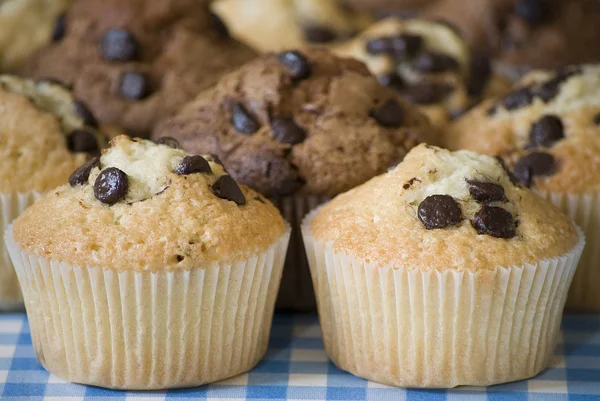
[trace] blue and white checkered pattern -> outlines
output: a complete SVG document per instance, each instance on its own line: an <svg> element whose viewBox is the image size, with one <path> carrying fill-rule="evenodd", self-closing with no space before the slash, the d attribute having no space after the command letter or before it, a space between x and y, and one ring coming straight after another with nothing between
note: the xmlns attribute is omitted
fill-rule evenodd
<svg viewBox="0 0 600 401"><path fill-rule="evenodd" d="M289 316L277 315L273 325L270 348L265 358L253 371L220 383L197 388L157 392L121 392L67 383L47 373L37 362L31 344L29 328L24 314L0 315L0 400L5 401L38 400L42 401L111 400L150 400L155 401L167 399L190 400L330 400L466 400L541 400L548 401L571 400L600 400L600 316L567 316L563 321L563 333L551 368L531 380L490 387L464 387L448 391L409 390L392 388L357 378L336 368L326 357L316 316L299 315Z"/></svg>

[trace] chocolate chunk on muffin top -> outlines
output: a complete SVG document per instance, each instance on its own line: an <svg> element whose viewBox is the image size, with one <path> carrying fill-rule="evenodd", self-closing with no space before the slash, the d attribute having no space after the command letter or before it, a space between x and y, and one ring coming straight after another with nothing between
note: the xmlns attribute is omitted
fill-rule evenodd
<svg viewBox="0 0 600 401"><path fill-rule="evenodd" d="M503 97L485 102L452 124L443 136L446 146L452 149L467 149L490 155L497 155L503 157L518 179L525 185L544 191L578 193L596 193L600 188L600 127L596 120L600 112L600 65L584 65L568 67L555 71L534 71L523 78L512 91Z"/></svg>
<svg viewBox="0 0 600 401"><path fill-rule="evenodd" d="M57 78L73 87L75 94L87 103L100 120L121 126L131 133L147 136L157 121L170 115L181 105L195 96L197 92L211 85L223 74L256 56L253 51L229 37L221 21L211 13L206 2L191 0L170 0L149 2L142 0L80 0L65 16L60 34L55 41L32 56L25 64L21 71L24 75Z"/></svg>
<svg viewBox="0 0 600 401"><path fill-rule="evenodd" d="M409 102L419 105L436 125L443 125L452 117L465 111L475 99L503 91L507 86L503 80L492 74L489 59L481 55L472 55L465 40L451 27L442 22L419 19L411 19L403 20L391 17L378 22L367 29L354 39L335 48L336 53L357 58L365 62L371 71L380 79L381 83L397 91Z"/></svg>
<svg viewBox="0 0 600 401"><path fill-rule="evenodd" d="M212 3L212 10L223 20L233 36L260 52L279 51L295 48L302 48L310 46L322 46L345 40L371 24L372 19L367 13L357 12L345 7L343 0L219 0Z"/></svg>
<svg viewBox="0 0 600 401"><path fill-rule="evenodd" d="M284 222L276 208L255 192L237 184L211 156L191 155L176 147L173 138L158 145L150 141L120 136L111 141L110 148L103 150L102 155L84 164L72 174L68 184L58 188L42 198L22 215L14 226L14 235L18 243L34 254L82 266L104 266L124 270L187 269L205 266L214 261L235 262L263 252L285 231Z"/></svg>
<svg viewBox="0 0 600 401"><path fill-rule="evenodd" d="M106 143L106 139L99 131L97 122L85 104L75 99L71 93L61 85L52 81L41 80L37 82L8 75L0 75L0 165L0 192L11 192L46 191L64 183L75 168L93 155L97 155Z"/></svg>
<svg viewBox="0 0 600 401"><path fill-rule="evenodd" d="M574 246L578 239L575 227L558 209L521 185L515 185L499 159L466 151L453 152L427 145L420 145L411 151L395 169L337 197L318 211L312 221L312 233L317 240L329 242L336 253L346 253L380 265L393 264L396 268L491 270L499 266L508 267L564 254Z"/></svg>
<svg viewBox="0 0 600 401"><path fill-rule="evenodd" d="M159 125L153 133L153 137L170 136L179 140L184 149L195 153L210 152L218 156L235 179L267 195L286 195L298 192L331 196L353 187L384 171L402 159L408 150L418 143L435 141L435 136L426 118L412 106L402 101L395 91L380 85L363 64L355 60L339 58L325 50L289 51L260 57L223 78L217 85L203 92L174 117Z"/></svg>

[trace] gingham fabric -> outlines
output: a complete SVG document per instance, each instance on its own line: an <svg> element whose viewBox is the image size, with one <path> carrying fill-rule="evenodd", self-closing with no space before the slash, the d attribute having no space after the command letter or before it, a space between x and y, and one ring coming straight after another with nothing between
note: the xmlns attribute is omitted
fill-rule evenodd
<svg viewBox="0 0 600 401"><path fill-rule="evenodd" d="M298 315L280 315L275 317L269 350L264 360L251 372L219 383L197 388L157 392L121 392L67 383L47 373L36 361L25 314L0 315L0 400L5 401L39 400L44 401L107 400L162 400L166 399L193 400L390 400L542 400L547 401L570 400L600 400L600 316L566 316L563 321L563 330L552 366L535 379L490 387L463 387L458 389L433 391L397 389L366 381L341 371L329 362L325 354L316 316Z"/></svg>

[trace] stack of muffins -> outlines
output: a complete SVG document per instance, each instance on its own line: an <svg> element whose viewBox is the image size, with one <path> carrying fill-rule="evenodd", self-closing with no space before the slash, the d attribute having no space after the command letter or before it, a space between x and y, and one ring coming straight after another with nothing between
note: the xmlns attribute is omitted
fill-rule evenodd
<svg viewBox="0 0 600 401"><path fill-rule="evenodd" d="M0 32L1 70L0 89L1 215L0 310L17 308L25 300L36 355L47 370L74 382L121 389L158 389L202 385L250 370L265 354L273 310L319 312L326 351L336 365L358 376L395 386L434 387L493 384L531 377L547 367L555 346L565 302L572 311L600 312L600 298L594 289L600 278L600 137L600 66L600 55L571 44L600 36L594 29L600 6L590 1L505 0L500 2L449 0L263 0L169 1L113 0L51 1L13 0L0 4L0 18L36 25L29 36L8 28ZM19 45L6 38L25 38Z"/></svg>

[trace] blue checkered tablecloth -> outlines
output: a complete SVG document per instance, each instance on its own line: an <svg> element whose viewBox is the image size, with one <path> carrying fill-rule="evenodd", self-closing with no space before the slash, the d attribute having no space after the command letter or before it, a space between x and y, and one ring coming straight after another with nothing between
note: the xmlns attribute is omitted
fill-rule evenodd
<svg viewBox="0 0 600 401"><path fill-rule="evenodd" d="M570 400L600 400L600 316L566 316L563 321L563 330L552 366L535 379L490 387L464 387L447 391L409 390L392 388L357 378L338 369L329 362L324 352L317 317L304 315L278 315L274 320L270 348L264 360L251 372L219 383L197 388L157 392L121 392L67 383L48 373L38 364L32 348L29 327L24 314L0 315L0 400L5 401L39 400L43 401L110 400L161 400L165 399L194 400L384 400L542 400L547 401Z"/></svg>

